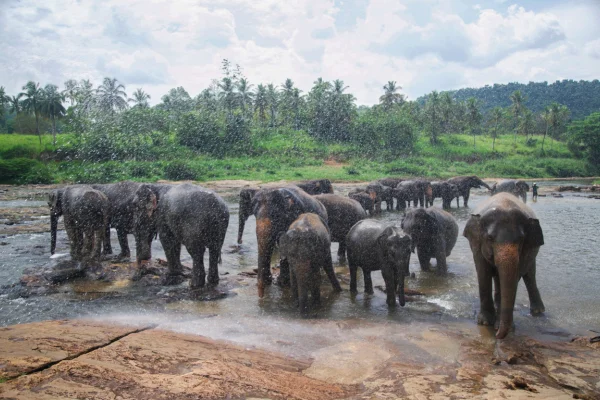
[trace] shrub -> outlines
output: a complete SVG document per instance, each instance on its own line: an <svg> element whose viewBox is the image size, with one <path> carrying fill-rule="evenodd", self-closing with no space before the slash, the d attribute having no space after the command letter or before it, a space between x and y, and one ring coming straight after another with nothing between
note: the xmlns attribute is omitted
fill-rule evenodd
<svg viewBox="0 0 600 400"><path fill-rule="evenodd" d="M5 183L17 183L29 173L36 167L43 166L40 162L35 160L24 158L13 158L15 159L4 160L0 160L0 182Z"/></svg>
<svg viewBox="0 0 600 400"><path fill-rule="evenodd" d="M26 145L19 144L5 150L0 151L0 156L5 159L24 158L35 158L37 154L36 149L30 146Z"/></svg>
<svg viewBox="0 0 600 400"><path fill-rule="evenodd" d="M30 170L19 179L19 183L24 184L50 184L54 182L53 172L45 164L39 163L33 166Z"/></svg>
<svg viewBox="0 0 600 400"><path fill-rule="evenodd" d="M173 161L165 166L164 171L164 175L166 179L173 180L196 180L197 174L193 168L188 164L182 161Z"/></svg>

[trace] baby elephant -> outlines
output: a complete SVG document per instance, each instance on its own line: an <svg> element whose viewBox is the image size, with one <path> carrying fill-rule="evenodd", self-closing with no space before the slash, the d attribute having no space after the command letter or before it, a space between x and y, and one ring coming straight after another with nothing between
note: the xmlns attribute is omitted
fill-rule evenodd
<svg viewBox="0 0 600 400"><path fill-rule="evenodd" d="M372 219L368 219L357 222L351 229L346 237L347 249L347 254L351 277L350 289L352 293L357 293L357 269L362 267L365 289L365 293L373 294L372 280L370 275L372 271L381 270L386 285L387 303L392 308L396 303L395 298L397 292L400 305L405 306L404 287L404 277L409 274L410 248L411 239L397 227Z"/></svg>
<svg viewBox="0 0 600 400"><path fill-rule="evenodd" d="M341 287L335 275L332 264L330 234L326 223L315 213L304 213L299 216L290 226L286 233L281 236L279 242L280 255L289 262L292 294L294 302L298 302L301 312L306 312L308 308L308 296L310 290L313 304L318 304L320 300L321 266L325 271L335 291L342 291Z"/></svg>
<svg viewBox="0 0 600 400"><path fill-rule="evenodd" d="M438 269L442 272L447 272L447 266L446 259L450 254L457 240L458 232L458 226L454 217L449 213L438 208L430 207L426 209L410 209L406 214L401 225L405 232L409 234L412 240L411 249L413 253L416 247L419 262L422 270L428 270L431 258L435 257L437 262Z"/></svg>

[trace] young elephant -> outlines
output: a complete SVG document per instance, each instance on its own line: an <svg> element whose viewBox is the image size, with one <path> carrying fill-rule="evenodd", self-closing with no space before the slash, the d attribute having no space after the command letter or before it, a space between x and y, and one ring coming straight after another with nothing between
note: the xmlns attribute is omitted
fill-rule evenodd
<svg viewBox="0 0 600 400"><path fill-rule="evenodd" d="M435 257L437 262L437 268L443 272L447 271L446 257L450 255L458 237L458 225L454 217L449 213L443 210L432 207L425 209L412 209L407 212L404 217L401 225L404 231L411 236L411 249L413 253L416 247L419 262L422 270L429 270L430 263L430 259Z"/></svg>
<svg viewBox="0 0 600 400"><path fill-rule="evenodd" d="M373 219L366 219L359 222L352 227L346 238L348 260L351 278L350 289L352 293L357 293L357 268L361 268L363 272L365 293L372 294L373 290L371 275L372 271L381 270L386 285L387 303L390 308L396 304L395 298L397 292L400 305L405 306L404 287L404 277L409 275L410 247L410 237L406 235L398 228Z"/></svg>
<svg viewBox="0 0 600 400"><path fill-rule="evenodd" d="M525 204L527 201L527 193L529 190L529 185L525 181L521 180L506 179L501 181L494 184L491 189L492 195L502 192L510 193L522 199Z"/></svg>
<svg viewBox="0 0 600 400"><path fill-rule="evenodd" d="M64 189L59 189L52 192L49 197L49 205L51 209L51 253L54 254L56 243L56 230L58 219L63 214L65 227L70 243L72 260L79 260L98 259L101 254L102 244L108 219L109 205L107 197L102 193L88 186L70 186Z"/></svg>
<svg viewBox="0 0 600 400"><path fill-rule="evenodd" d="M500 339L505 338L512 326L514 305L519 279L523 278L529 295L531 315L536 315L545 311L536 281L536 259L540 246L544 244L543 232L533 210L510 193L498 193L480 204L467 222L463 234L469 241L477 271L481 308L477 322L482 325L495 325L497 315L500 319L496 337ZM494 296L492 300L492 278L494 283Z"/></svg>
<svg viewBox="0 0 600 400"><path fill-rule="evenodd" d="M291 288L294 301L298 301L301 312L306 312L308 308L308 296L311 292L313 304L318 304L320 300L321 267L324 269L335 291L342 291L341 287L335 275L333 268L330 247L330 236L326 223L319 215L312 213L304 213L299 216L290 226L286 233L281 236L279 242L280 255L288 261L290 268Z"/></svg>
<svg viewBox="0 0 600 400"><path fill-rule="evenodd" d="M374 213L374 201L368 193L364 192L350 192L348 195L349 198L354 200L360 203L365 212L368 212L371 217Z"/></svg>
<svg viewBox="0 0 600 400"><path fill-rule="evenodd" d="M433 200L436 198L442 198L443 209L447 209L451 208L451 203L454 198L456 198L457 208L459 207L459 192L458 187L454 184L444 181L437 181L435 182L431 182L432 192L432 198L431 205L433 205Z"/></svg>

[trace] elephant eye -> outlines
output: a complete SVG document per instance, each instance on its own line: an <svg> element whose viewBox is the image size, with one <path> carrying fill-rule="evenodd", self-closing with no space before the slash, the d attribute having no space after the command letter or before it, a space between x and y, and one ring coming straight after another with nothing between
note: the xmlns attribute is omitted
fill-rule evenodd
<svg viewBox="0 0 600 400"><path fill-rule="evenodd" d="M493 240L493 236L492 234L488 234L487 233L486 238L488 241L492 241Z"/></svg>

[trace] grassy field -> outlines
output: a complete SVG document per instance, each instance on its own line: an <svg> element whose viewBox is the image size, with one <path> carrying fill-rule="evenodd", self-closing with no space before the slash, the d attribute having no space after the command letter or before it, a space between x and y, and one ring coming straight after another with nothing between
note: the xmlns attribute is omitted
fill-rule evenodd
<svg viewBox="0 0 600 400"><path fill-rule="evenodd" d="M129 179L144 181L192 179L198 181L228 179L240 179L265 181L309 179L327 177L336 181L365 181L387 176L421 176L436 179L459 175L474 174L484 177L509 177L540 178L582 176L593 176L599 173L584 160L575 159L563 143L546 141L545 154L541 154L541 138L536 136L534 146L527 146L523 137L518 137L516 146L512 135L499 136L496 141L495 152L491 150L492 138L478 135L474 148L472 135L447 135L442 137L439 145L431 146L427 137L420 137L411 154L392 158L377 154L364 154L362 149L342 144L321 144L302 132L279 132L267 135L253 134L251 155L238 157L211 158L171 144L166 159L151 161L117 161L101 162L59 161L50 135L44 136L41 148L37 136L23 135L0 135L0 181L5 183L94 182L108 182ZM67 149L71 135L58 135L57 148Z"/></svg>

